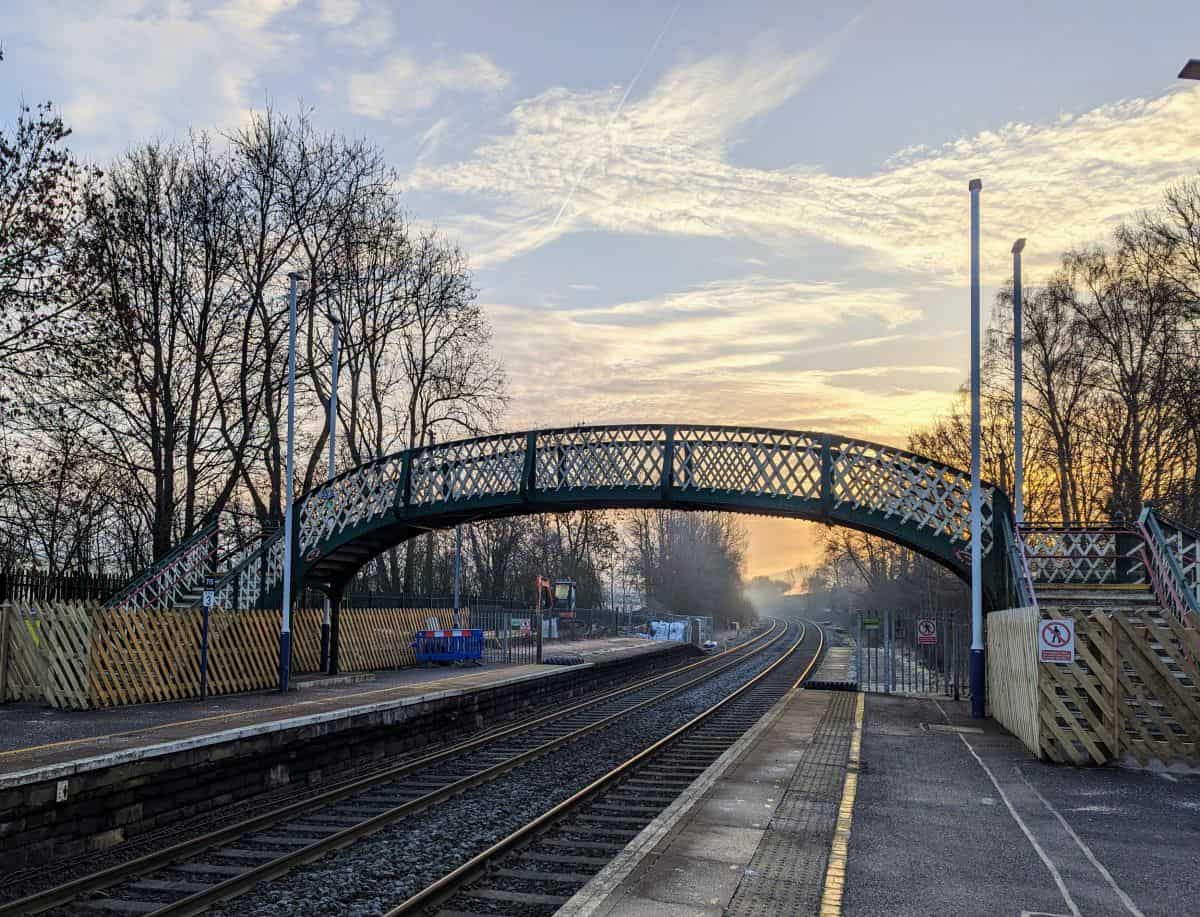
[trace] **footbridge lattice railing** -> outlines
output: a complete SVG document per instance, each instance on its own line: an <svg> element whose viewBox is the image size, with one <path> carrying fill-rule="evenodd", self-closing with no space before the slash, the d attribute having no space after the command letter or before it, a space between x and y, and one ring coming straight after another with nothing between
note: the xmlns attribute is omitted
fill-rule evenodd
<svg viewBox="0 0 1200 917"><path fill-rule="evenodd" d="M471 518L590 507L653 506L723 509L828 520L893 533L949 564L965 569L969 558L969 474L895 447L818 433L712 426L622 425L569 428L497 435L440 444L386 456L342 474L297 500L296 557L309 568L353 538L412 519L432 528ZM278 533L263 543L256 558L222 578L218 600L263 601L280 587L284 546ZM983 557L990 556L995 535L995 490L989 485L983 488Z"/></svg>

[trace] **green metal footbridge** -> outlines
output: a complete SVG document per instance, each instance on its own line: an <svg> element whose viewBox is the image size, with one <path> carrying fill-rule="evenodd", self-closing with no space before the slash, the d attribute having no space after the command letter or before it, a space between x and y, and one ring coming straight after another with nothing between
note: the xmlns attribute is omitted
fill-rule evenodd
<svg viewBox="0 0 1200 917"><path fill-rule="evenodd" d="M486 436L398 452L349 470L296 501L293 589L320 588L337 604L347 583L365 563L383 551L427 531L490 518L585 509L644 508L729 511L803 519L846 526L891 539L938 562L965 580L969 578L969 473L891 446L824 433L726 426L648 425L582 426ZM272 607L282 603L283 538L278 531L252 547L217 579L217 604L227 607ZM1008 496L988 483L982 490L985 599L992 608L1018 604L1023 582L1011 558L1013 541ZM186 558L205 549L183 545L167 561L193 580L202 565ZM155 596L195 595L195 584L171 586L152 576L139 579L157 583ZM133 602L129 594L114 601Z"/></svg>

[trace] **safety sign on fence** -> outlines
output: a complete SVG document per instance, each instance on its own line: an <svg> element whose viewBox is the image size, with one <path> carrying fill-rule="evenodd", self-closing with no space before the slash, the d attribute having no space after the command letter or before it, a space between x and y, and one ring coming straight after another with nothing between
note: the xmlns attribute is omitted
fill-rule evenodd
<svg viewBox="0 0 1200 917"><path fill-rule="evenodd" d="M1049 663L1070 664L1075 661L1075 623L1073 619L1053 619L1039 622L1038 652L1040 662Z"/></svg>
<svg viewBox="0 0 1200 917"><path fill-rule="evenodd" d="M936 622L931 619L918 619L917 624L917 641L919 645L937 645L938 640L937 635Z"/></svg>

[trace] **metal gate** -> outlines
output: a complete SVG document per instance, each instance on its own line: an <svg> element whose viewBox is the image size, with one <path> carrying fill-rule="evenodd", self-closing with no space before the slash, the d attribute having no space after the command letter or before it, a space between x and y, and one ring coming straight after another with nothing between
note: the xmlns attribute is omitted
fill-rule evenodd
<svg viewBox="0 0 1200 917"><path fill-rule="evenodd" d="M507 608L483 604L474 604L469 609L469 626L484 630L484 647L483 660L487 663L531 664L537 662L537 636L534 630L537 614L533 611Z"/></svg>
<svg viewBox="0 0 1200 917"><path fill-rule="evenodd" d="M952 612L906 612L884 610L856 612L854 661L860 690L884 693L939 695L957 700L968 695L970 638L969 620Z"/></svg>

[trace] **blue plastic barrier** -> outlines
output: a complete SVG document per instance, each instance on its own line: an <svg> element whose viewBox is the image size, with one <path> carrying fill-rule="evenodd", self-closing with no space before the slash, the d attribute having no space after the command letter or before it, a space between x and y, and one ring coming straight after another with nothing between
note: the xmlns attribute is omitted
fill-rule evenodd
<svg viewBox="0 0 1200 917"><path fill-rule="evenodd" d="M420 630L414 634L413 646L418 664L438 662L473 662L481 665L484 643L484 631L479 629Z"/></svg>

